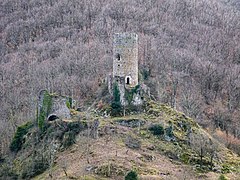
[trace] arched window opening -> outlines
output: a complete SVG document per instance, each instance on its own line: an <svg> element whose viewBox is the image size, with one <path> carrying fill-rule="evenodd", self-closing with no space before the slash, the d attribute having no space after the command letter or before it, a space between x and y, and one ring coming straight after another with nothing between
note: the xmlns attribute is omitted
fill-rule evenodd
<svg viewBox="0 0 240 180"><path fill-rule="evenodd" d="M50 116L46 119L49 121L53 121L57 119L59 119L59 117L57 115L53 114L49 115Z"/></svg>
<svg viewBox="0 0 240 180"><path fill-rule="evenodd" d="M130 84L130 77L126 77L125 83L128 85Z"/></svg>

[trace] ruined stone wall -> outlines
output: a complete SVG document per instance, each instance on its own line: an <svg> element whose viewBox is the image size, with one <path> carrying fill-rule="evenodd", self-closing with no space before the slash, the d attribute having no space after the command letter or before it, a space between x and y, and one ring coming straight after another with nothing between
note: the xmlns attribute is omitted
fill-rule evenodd
<svg viewBox="0 0 240 180"><path fill-rule="evenodd" d="M70 116L70 111L66 104L66 103L68 100L68 98L67 97L59 96L52 96L52 103L53 101L52 105L51 112L49 113L54 114L59 118L62 119L68 119L72 116Z"/></svg>
<svg viewBox="0 0 240 180"><path fill-rule="evenodd" d="M138 38L137 34L133 33L116 33L115 35L114 33L113 50L113 77L116 79L120 78L125 80L124 81L123 83L121 80L121 84L124 83L126 87L134 87L139 84L138 83ZM129 85L127 82L128 77L129 79Z"/></svg>
<svg viewBox="0 0 240 180"><path fill-rule="evenodd" d="M71 117L70 114L70 110L67 105L67 102L69 102L69 98L64 96L57 95L51 94L46 90L41 90L38 97L38 102L37 119L39 127L41 128L47 120L52 119L49 117L53 116L60 119L68 119Z"/></svg>

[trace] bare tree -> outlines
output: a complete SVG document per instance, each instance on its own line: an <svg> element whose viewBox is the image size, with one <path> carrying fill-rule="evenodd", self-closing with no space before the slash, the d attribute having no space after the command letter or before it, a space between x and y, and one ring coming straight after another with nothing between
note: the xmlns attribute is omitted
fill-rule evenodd
<svg viewBox="0 0 240 180"><path fill-rule="evenodd" d="M216 153L218 146L217 142L215 142L209 137L205 134L201 132L200 132L196 134L192 133L190 136L190 146L196 151L200 158L200 168L202 168L203 164L203 159L205 156L209 156L210 158L210 167L213 168L213 160L216 155Z"/></svg>

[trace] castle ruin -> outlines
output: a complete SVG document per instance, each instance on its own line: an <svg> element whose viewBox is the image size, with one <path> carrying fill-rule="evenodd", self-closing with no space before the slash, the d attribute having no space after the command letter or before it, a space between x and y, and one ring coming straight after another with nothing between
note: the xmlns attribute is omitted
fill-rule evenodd
<svg viewBox="0 0 240 180"><path fill-rule="evenodd" d="M138 86L138 38L137 34L133 33L115 33L113 39L114 37L113 44L113 74L114 82L115 80L118 84L123 85L127 88L134 88L137 84Z"/></svg>
<svg viewBox="0 0 240 180"><path fill-rule="evenodd" d="M134 33L115 33L113 36L113 70L112 74L109 79L109 89L111 94L112 94L113 84L117 84L118 88L120 92L120 100L122 105L124 106L132 104L133 105L141 105L143 101L142 100L140 93L139 87L138 72L138 35ZM127 93L129 96L129 93L132 93L131 98L126 98ZM132 92L133 89L135 89L135 93Z"/></svg>
<svg viewBox="0 0 240 180"><path fill-rule="evenodd" d="M37 118L38 123L41 127L45 122L55 121L53 120L60 119L68 119L71 117L70 113L70 109L69 109L72 105L72 99L68 97L64 96L57 95L51 94L46 90L41 90L39 93L38 99Z"/></svg>

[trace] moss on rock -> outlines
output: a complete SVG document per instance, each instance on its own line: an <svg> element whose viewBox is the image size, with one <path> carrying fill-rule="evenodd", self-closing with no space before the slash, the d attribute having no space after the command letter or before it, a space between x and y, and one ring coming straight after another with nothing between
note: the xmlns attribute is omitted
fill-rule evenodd
<svg viewBox="0 0 240 180"><path fill-rule="evenodd" d="M40 109L40 113L39 111L37 122L38 120L38 125L39 129L43 131L44 130L45 122L45 121L51 110L52 106L52 97L46 90L44 93L42 107Z"/></svg>
<svg viewBox="0 0 240 180"><path fill-rule="evenodd" d="M33 126L33 123L32 122L28 122L24 124L23 125L18 127L16 132L15 133L12 141L10 145L10 150L14 152L18 152L21 149L24 142L24 136L28 133L29 129Z"/></svg>

